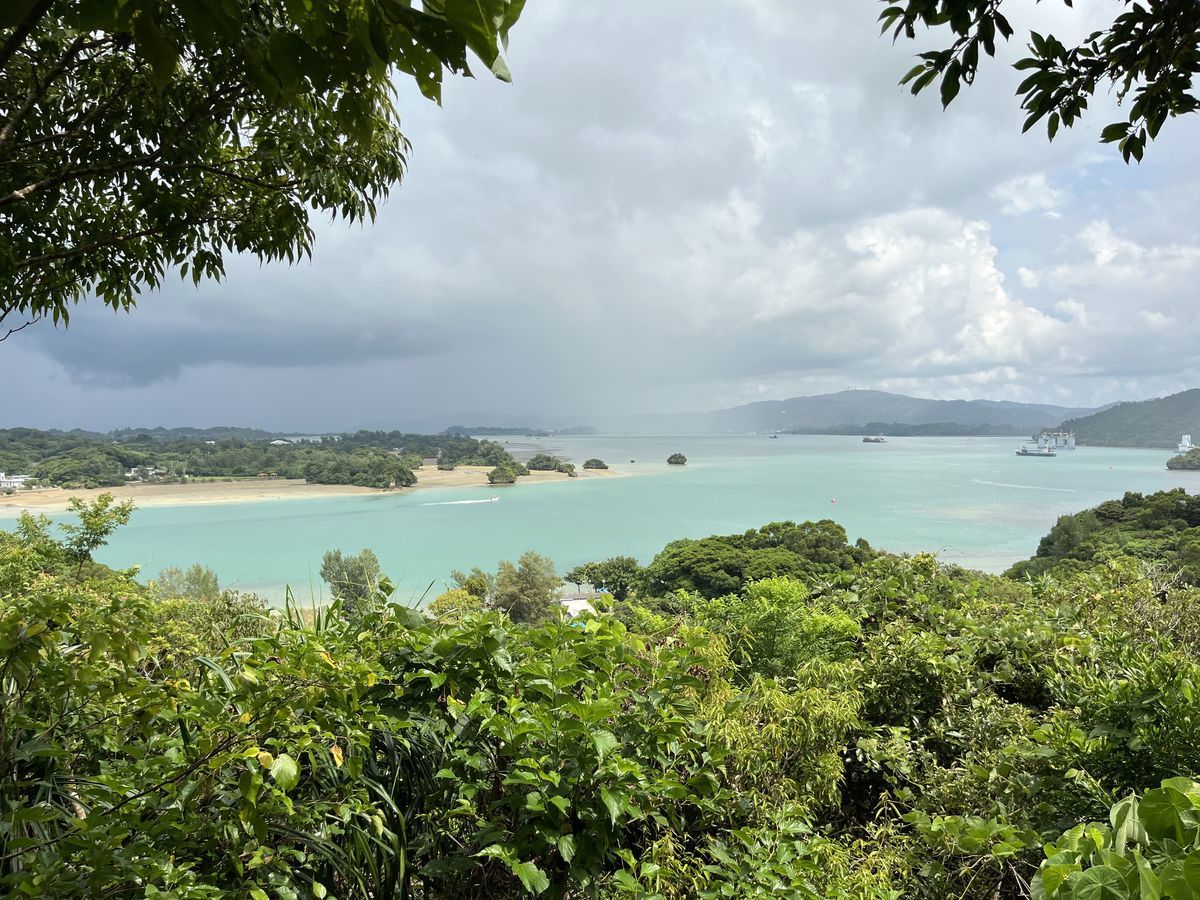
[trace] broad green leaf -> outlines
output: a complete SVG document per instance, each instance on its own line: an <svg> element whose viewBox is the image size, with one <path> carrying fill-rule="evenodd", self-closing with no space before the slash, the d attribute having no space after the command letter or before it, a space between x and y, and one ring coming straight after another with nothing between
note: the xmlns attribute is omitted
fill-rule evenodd
<svg viewBox="0 0 1200 900"><path fill-rule="evenodd" d="M299 767L295 760L287 754L281 754L275 758L270 770L270 774L280 789L287 793L297 785L299 778Z"/></svg>
<svg viewBox="0 0 1200 900"><path fill-rule="evenodd" d="M1056 897L1059 889L1069 878L1080 871L1080 866L1076 864L1046 863L1042 864L1031 886L1034 900L1041 900Z"/></svg>
<svg viewBox="0 0 1200 900"><path fill-rule="evenodd" d="M619 741L612 733L606 730L599 730L592 733L592 740L594 744L598 755L602 762L607 754L619 746Z"/></svg>
<svg viewBox="0 0 1200 900"><path fill-rule="evenodd" d="M1169 862L1163 869L1161 877L1161 889L1163 894L1175 900L1198 900L1200 896L1200 851L1193 851L1186 858Z"/></svg>
<svg viewBox="0 0 1200 900"><path fill-rule="evenodd" d="M1108 866L1098 866L1087 869L1072 883L1070 896L1075 900L1132 900L1125 880L1118 871Z"/></svg>
<svg viewBox="0 0 1200 900"><path fill-rule="evenodd" d="M1171 838L1181 841L1187 824L1182 816L1190 814L1193 808L1190 798L1175 788L1170 786L1146 791L1138 805L1138 820L1151 838Z"/></svg>
<svg viewBox="0 0 1200 900"><path fill-rule="evenodd" d="M519 879L524 887L532 893L540 894L549 888L549 880L545 873L532 862L520 862L511 866L511 870Z"/></svg>
<svg viewBox="0 0 1200 900"><path fill-rule="evenodd" d="M1134 851L1133 857L1138 874L1139 886L1139 900L1161 900L1161 882L1159 877L1153 870L1148 860L1138 851Z"/></svg>
<svg viewBox="0 0 1200 900"><path fill-rule="evenodd" d="M565 862L570 863L575 854L575 838L571 835L561 835L557 841L557 848L562 858Z"/></svg>
<svg viewBox="0 0 1200 900"><path fill-rule="evenodd" d="M619 816L621 807L619 802L606 787L600 788L600 795L603 802L609 813L611 822L615 825Z"/></svg>

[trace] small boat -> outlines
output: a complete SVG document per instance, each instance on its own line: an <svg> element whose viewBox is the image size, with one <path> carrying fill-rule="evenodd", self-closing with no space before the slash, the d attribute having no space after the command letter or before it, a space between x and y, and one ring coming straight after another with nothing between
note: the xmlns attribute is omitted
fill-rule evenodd
<svg viewBox="0 0 1200 900"><path fill-rule="evenodd" d="M1030 457L1054 457L1057 455L1055 449L1048 447L1035 447L1023 446L1015 451L1016 455Z"/></svg>
<svg viewBox="0 0 1200 900"><path fill-rule="evenodd" d="M770 434L770 439L778 439L778 435L774 434L772 434L771 436Z"/></svg>
<svg viewBox="0 0 1200 900"><path fill-rule="evenodd" d="M878 434L876 435L869 435L862 438L862 443L886 443L886 440L884 436Z"/></svg>

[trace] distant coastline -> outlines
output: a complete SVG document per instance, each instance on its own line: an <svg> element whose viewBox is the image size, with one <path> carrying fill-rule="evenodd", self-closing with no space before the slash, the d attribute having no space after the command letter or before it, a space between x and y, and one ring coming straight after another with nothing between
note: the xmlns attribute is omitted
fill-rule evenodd
<svg viewBox="0 0 1200 900"><path fill-rule="evenodd" d="M433 466L423 466L417 470L418 483L410 488L386 490L348 485L314 484L298 479L249 479L176 483L137 483L121 486L83 489L51 488L0 495L0 519L26 510L33 513L53 514L67 511L70 498L77 497L89 500L106 493L111 494L119 501L130 499L139 507L153 507L261 502L351 496L377 495L433 488L488 487L489 466L461 466L449 471L442 471ZM535 471L519 480L517 487L531 484L564 481L570 477L564 473L549 471ZM578 479L618 477L626 473L611 469L580 471Z"/></svg>

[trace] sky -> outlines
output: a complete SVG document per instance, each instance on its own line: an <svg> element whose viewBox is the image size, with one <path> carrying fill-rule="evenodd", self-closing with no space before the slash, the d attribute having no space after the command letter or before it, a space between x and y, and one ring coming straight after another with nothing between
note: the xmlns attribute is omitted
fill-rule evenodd
<svg viewBox="0 0 1200 900"><path fill-rule="evenodd" d="M943 113L935 90L914 98L897 84L920 46L879 37L874 0L733 0L582 3L565 0L531 0L510 41L511 85L484 76L448 81L440 109L405 83L398 89L403 128L413 147L408 175L372 225L319 224L314 258L293 267L231 258L226 280L200 284L171 279L127 315L85 302L65 330L39 325L0 343L0 425L62 428L240 425L306 432L388 427L438 429L451 424L585 425L628 413L704 410L854 387L942 398L985 398L1086 406L1162 395L1199 385L1200 171L1194 164L1200 117L1169 121L1141 165L1127 166L1097 135L1120 116L1108 95L1097 98L1086 121L1049 143L1040 128L1022 136L1016 73L996 62ZM1102 0L1076 6L1007 0L1013 24L1070 39L1110 21L1119 4Z"/></svg>

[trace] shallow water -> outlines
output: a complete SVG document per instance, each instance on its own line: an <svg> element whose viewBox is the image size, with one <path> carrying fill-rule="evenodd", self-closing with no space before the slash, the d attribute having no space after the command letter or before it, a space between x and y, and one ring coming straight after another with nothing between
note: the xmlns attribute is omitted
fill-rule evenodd
<svg viewBox="0 0 1200 900"><path fill-rule="evenodd" d="M442 591L452 569L489 568L530 548L553 557L562 572L579 563L616 554L631 554L646 562L671 539L742 531L774 520L835 519L854 537L892 551L934 550L945 560L995 572L1030 555L1057 517L1133 491L1148 492L1181 486L1200 492L1200 472L1168 472L1164 464L1170 453L1162 450L1083 448L1048 459L1015 457L1018 438L892 438L885 444L865 444L853 436L780 436L776 441L763 436L644 437L606 436L545 439L542 443L577 464L594 455L630 476L505 487L451 488L326 499L146 508L97 555L102 562L121 567L139 565L148 577L165 566L203 563L217 571L223 585L257 590L278 600L286 583L302 599L324 595L318 572L324 550L373 548L406 600ZM675 450L688 455L687 467L667 467L665 458Z"/></svg>

